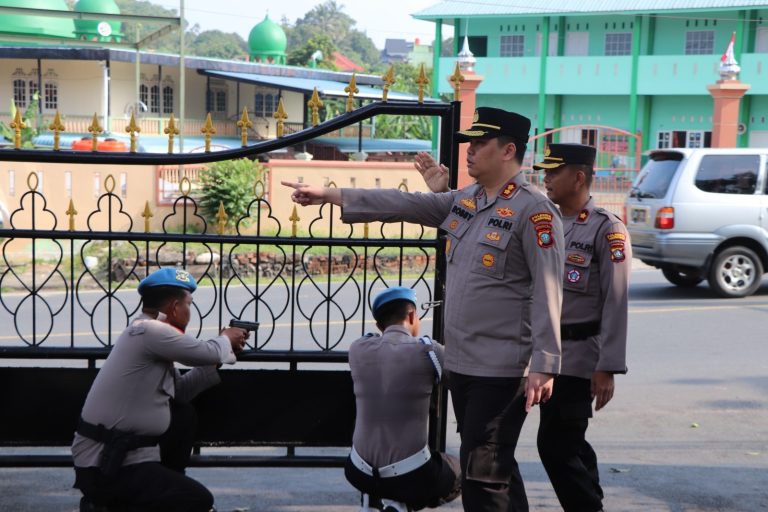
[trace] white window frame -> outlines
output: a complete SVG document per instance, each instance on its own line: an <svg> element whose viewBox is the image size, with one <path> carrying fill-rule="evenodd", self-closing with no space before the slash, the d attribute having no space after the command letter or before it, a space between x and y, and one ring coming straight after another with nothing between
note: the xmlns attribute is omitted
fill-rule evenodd
<svg viewBox="0 0 768 512"><path fill-rule="evenodd" d="M509 35L504 35L500 36L499 49L499 57L523 57L525 53L525 36L521 34L513 34Z"/></svg>
<svg viewBox="0 0 768 512"><path fill-rule="evenodd" d="M685 33L684 54L687 55L712 55L714 52L715 34L715 30L692 30ZM703 41L705 37L708 41Z"/></svg>
<svg viewBox="0 0 768 512"><path fill-rule="evenodd" d="M549 33L549 41L548 56L557 56L558 38L558 31L553 31ZM535 56L541 56L542 38L542 33L538 31L536 42Z"/></svg>
<svg viewBox="0 0 768 512"><path fill-rule="evenodd" d="M631 55L632 51L632 32L610 32L605 34L604 43L604 55L609 56L624 56Z"/></svg>
<svg viewBox="0 0 768 512"><path fill-rule="evenodd" d="M672 131L658 131L657 134L657 140L656 145L657 149L667 149L672 147Z"/></svg>
<svg viewBox="0 0 768 512"><path fill-rule="evenodd" d="M580 32L567 32L564 51L565 56L589 56L589 32L582 31Z"/></svg>
<svg viewBox="0 0 768 512"><path fill-rule="evenodd" d="M703 148L705 139L705 130L691 130L686 132L686 148Z"/></svg>

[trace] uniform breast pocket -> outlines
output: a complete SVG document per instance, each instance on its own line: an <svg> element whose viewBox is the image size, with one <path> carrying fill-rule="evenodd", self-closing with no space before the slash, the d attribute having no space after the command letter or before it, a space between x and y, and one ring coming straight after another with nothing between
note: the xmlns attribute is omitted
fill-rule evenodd
<svg viewBox="0 0 768 512"><path fill-rule="evenodd" d="M475 260L471 265L471 271L477 273L487 275L494 278L503 279L506 265L507 251L507 247L512 236L512 232L491 228L484 228L481 232L474 255Z"/></svg>
<svg viewBox="0 0 768 512"><path fill-rule="evenodd" d="M448 233L446 239L446 258L448 262L452 261L455 250L464 234L469 227L469 222L452 214L441 224L440 228L444 230Z"/></svg>
<svg viewBox="0 0 768 512"><path fill-rule="evenodd" d="M570 250L566 251L564 281L564 289L571 291L583 293L587 292L590 273L590 267L592 259L592 254L587 252Z"/></svg>

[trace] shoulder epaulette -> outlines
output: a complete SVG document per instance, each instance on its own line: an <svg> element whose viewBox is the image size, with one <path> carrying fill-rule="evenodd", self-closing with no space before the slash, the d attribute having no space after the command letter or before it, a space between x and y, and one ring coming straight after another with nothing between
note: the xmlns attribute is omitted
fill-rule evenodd
<svg viewBox="0 0 768 512"><path fill-rule="evenodd" d="M436 376L436 381L439 382L442 376L442 368L436 353L432 348L433 340L428 336L424 335L419 338L419 341L423 344L429 346L430 348L427 354L435 370Z"/></svg>
<svg viewBox="0 0 768 512"><path fill-rule="evenodd" d="M364 338L379 337L380 337L380 334L376 333L369 332L364 335Z"/></svg>

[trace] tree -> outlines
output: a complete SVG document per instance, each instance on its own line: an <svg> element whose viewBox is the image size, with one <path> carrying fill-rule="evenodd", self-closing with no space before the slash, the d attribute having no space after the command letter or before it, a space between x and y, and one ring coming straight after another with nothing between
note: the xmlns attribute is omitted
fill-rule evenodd
<svg viewBox="0 0 768 512"><path fill-rule="evenodd" d="M26 127L21 130L21 144L23 148L34 148L34 138L40 134L44 123L41 120L39 114L39 96L38 92L34 92L32 96L32 100L25 110L21 115L22 121ZM0 136L9 141L14 143L16 130L10 127L10 123L15 119L17 108L11 99L11 120L7 125L0 120Z"/></svg>
<svg viewBox="0 0 768 512"><path fill-rule="evenodd" d="M324 34L320 34L305 42L305 43L289 52L287 58L288 65L303 66L311 66L312 56L319 50L322 54L322 58L318 63L318 67L335 70L335 66L333 63L333 53L337 50L330 37Z"/></svg>
<svg viewBox="0 0 768 512"><path fill-rule="evenodd" d="M261 163L245 159L214 162L200 173L200 198L199 203L207 222L213 226L217 226L217 216L219 209L219 205L223 203L225 211L228 216L227 227L231 229L235 226L239 219L248 214L248 206L254 198L254 186L257 181L261 181L266 185L266 168ZM245 226L249 224L248 220L242 221Z"/></svg>
<svg viewBox="0 0 768 512"><path fill-rule="evenodd" d="M424 116L399 116L383 115L376 117L375 132L377 138L406 138L426 140L431 138L431 119ZM420 69L408 63L403 62L394 64L395 77L396 81L392 87L392 91L398 91L416 95L419 87L416 81L419 75ZM428 84L425 96L429 95L430 90Z"/></svg>
<svg viewBox="0 0 768 512"><path fill-rule="evenodd" d="M248 47L246 42L242 37L235 33L227 33L217 30L210 30L199 33L191 44L188 52L194 55L216 58L233 60L246 58L248 54Z"/></svg>
<svg viewBox="0 0 768 512"><path fill-rule="evenodd" d="M376 47L371 39L363 32L356 29L352 29L344 40L338 45L341 52L354 61L358 62L366 68L371 69L380 62L380 52Z"/></svg>

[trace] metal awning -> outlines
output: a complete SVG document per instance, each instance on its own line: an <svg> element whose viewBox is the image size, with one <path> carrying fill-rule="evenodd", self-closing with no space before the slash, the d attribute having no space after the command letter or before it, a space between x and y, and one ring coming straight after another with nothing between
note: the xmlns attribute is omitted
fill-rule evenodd
<svg viewBox="0 0 768 512"><path fill-rule="evenodd" d="M237 72L228 72L205 69L197 71L203 75L215 78L265 86L290 91L310 94L316 86L320 96L345 98L349 95L344 90L348 83L325 80L295 77L277 76ZM354 94L357 99L381 100L383 90L368 86L358 85L359 93ZM417 96L405 93L390 90L388 96L391 100L414 101L418 100ZM425 101L434 101L429 99L425 97Z"/></svg>

